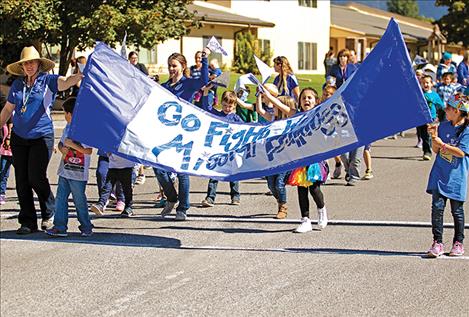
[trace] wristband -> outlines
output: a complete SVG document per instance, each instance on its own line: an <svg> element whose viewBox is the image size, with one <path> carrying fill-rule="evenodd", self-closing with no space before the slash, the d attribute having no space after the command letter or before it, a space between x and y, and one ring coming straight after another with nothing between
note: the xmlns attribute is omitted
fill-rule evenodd
<svg viewBox="0 0 469 317"><path fill-rule="evenodd" d="M441 147L441 150L444 152L446 152L446 143L443 143Z"/></svg>
<svg viewBox="0 0 469 317"><path fill-rule="evenodd" d="M207 53L204 51L202 51L201 57L203 58L207 57Z"/></svg>

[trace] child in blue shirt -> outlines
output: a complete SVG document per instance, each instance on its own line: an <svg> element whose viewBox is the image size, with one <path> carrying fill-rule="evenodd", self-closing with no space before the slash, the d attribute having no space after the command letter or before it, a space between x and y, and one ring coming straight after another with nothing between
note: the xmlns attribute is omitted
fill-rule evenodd
<svg viewBox="0 0 469 317"><path fill-rule="evenodd" d="M279 92L279 96L289 96L293 98L298 102L299 94L299 86L298 81L294 74L289 62L287 58L283 56L279 56L274 59L274 69L279 75L274 79L273 84L277 87Z"/></svg>
<svg viewBox="0 0 469 317"><path fill-rule="evenodd" d="M213 80L222 74L222 71L219 66L218 60L214 58L214 59L210 60L209 67L209 80ZM217 87L218 86L213 86L208 93L208 101L211 106L218 104Z"/></svg>
<svg viewBox="0 0 469 317"><path fill-rule="evenodd" d="M453 241L453 246L450 252L449 256L462 256L464 253L463 241L464 237L464 214L463 205L467 195L467 181L469 165L469 119L468 115L469 109L469 102L468 97L460 94L451 97L447 104L446 110L446 116L448 121L442 122L438 127L435 125L430 126L428 130L432 137L432 149L437 156L431 171L426 191L432 195L432 221L433 243L430 249L427 253L429 257L437 257L443 254L444 247L442 242L443 230L443 215L446 202L449 199L454 222L455 231Z"/></svg>
<svg viewBox="0 0 469 317"><path fill-rule="evenodd" d="M168 64L169 80L161 85L178 97L191 103L195 94L204 86L208 83L208 66L207 57L211 49L204 48L201 55L202 60L201 77L196 79L194 78L188 78L189 74L189 70L187 66L187 61L183 54L173 53L168 59ZM177 193L172 178L172 173L154 167L154 171L158 181L161 185L168 200L161 213L162 218L168 216L172 211L178 202L175 219L179 221L185 221L187 217L187 211L190 207L189 197L190 191L190 177L186 174L177 173L178 183L178 190Z"/></svg>
<svg viewBox="0 0 469 317"><path fill-rule="evenodd" d="M56 198L56 209L53 228L46 231L48 235L56 237L67 237L68 209L68 197L72 194L73 199L75 206L78 220L80 224L79 228L82 236L91 236L93 226L90 221L86 194L85 192L89 174L90 157L92 149L68 139L69 125L71 121L76 99L77 98L71 97L64 102L63 107L67 124L65 128L61 139L58 145L58 149L62 154L62 158L58 170L59 177Z"/></svg>
<svg viewBox="0 0 469 317"><path fill-rule="evenodd" d="M175 53L171 54L168 59L168 66L169 78L162 86L178 97L187 101L191 102L195 93L205 85L208 83L208 63L207 56L211 51L205 47L202 54L202 67L200 71L200 77L196 78L190 78L189 69L187 66L187 61L183 54Z"/></svg>
<svg viewBox="0 0 469 317"><path fill-rule="evenodd" d="M450 98L452 96L457 92L461 91L463 87L463 86L458 83L454 83L454 81L455 77L453 73L446 73L442 75L442 82L437 84L436 90L438 94L444 103L446 104ZM439 115L440 122L445 120L441 120L440 116Z"/></svg>
<svg viewBox="0 0 469 317"><path fill-rule="evenodd" d="M437 111L444 109L444 105L437 93L432 90L433 86L433 81L430 75L424 75L421 80L422 89L430 111L432 119L435 121L437 117ZM427 124L417 127L418 132L422 140L423 160L427 161L431 160L431 140L427 130Z"/></svg>
<svg viewBox="0 0 469 317"><path fill-rule="evenodd" d="M222 95L221 101L222 111L218 111L211 106L208 99L209 91L212 87L212 85L208 85L203 89L204 93L202 99L202 109L217 116L224 117L226 122L237 123L243 123L243 120L236 114L237 96L233 91L225 91ZM210 179L208 184L207 195L205 199L200 203L205 207L213 207L216 196L216 191L218 184L218 180ZM231 205L240 205L239 181L229 182L230 187Z"/></svg>

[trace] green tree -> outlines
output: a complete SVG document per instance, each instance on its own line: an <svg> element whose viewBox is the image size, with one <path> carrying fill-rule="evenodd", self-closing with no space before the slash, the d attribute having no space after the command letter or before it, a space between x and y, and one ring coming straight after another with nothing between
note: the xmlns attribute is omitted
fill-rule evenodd
<svg viewBox="0 0 469 317"><path fill-rule="evenodd" d="M417 2L414 0L387 0L387 5L388 11L409 17L418 18L419 16L419 8Z"/></svg>
<svg viewBox="0 0 469 317"><path fill-rule="evenodd" d="M258 74L258 69L255 60L254 55L258 56L262 60L269 65L272 58L272 51L261 51L257 38L249 31L246 32L240 32L236 34L235 43L235 54L233 62L233 70L240 73L251 73Z"/></svg>
<svg viewBox="0 0 469 317"><path fill-rule="evenodd" d="M442 32L446 37L449 42L457 43L462 42L464 46L469 46L469 3L465 0L436 0L435 5L438 6L448 6L448 13L440 18L437 22L440 26Z"/></svg>
<svg viewBox="0 0 469 317"><path fill-rule="evenodd" d="M1 58L7 61L11 59L11 52L8 48L34 44L39 49L43 43L60 46L60 57L59 74L65 74L75 49L81 50L94 45L96 41L103 41L112 46L121 41L126 30L128 34L127 43L139 47L150 48L169 38L178 38L189 33L191 27L200 25L194 18L194 14L188 11L186 6L192 0L89 0L85 1L65 0L43 0L39 1L23 0L3 0L0 5L0 18L3 24L0 34ZM2 53L8 51L7 55ZM15 56L17 59L18 51Z"/></svg>

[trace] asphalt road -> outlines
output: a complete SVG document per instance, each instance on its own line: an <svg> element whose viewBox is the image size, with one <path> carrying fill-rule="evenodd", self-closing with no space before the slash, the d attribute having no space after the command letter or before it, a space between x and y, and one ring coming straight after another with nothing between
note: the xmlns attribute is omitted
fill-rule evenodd
<svg viewBox="0 0 469 317"><path fill-rule="evenodd" d="M469 255L461 258L426 259L424 255L432 240L430 222L430 196L424 192L432 162L421 161L421 150L414 148L416 141L415 134L411 130L404 139L376 141L372 150L375 179L360 182L356 187L346 187L344 180L331 180L323 189L331 222L327 228L303 234L292 234L300 219L296 188L288 187L289 213L286 221L275 220L276 204L273 198L263 194L268 190L265 181L260 179L241 182L241 206L230 206L228 183L220 183L215 208L200 208L200 202L205 196L207 179L191 178L191 205L187 222L164 220L158 216L160 209L153 208L156 186L152 169L146 170L147 183L135 187L135 218L121 220L114 211L108 211L104 217L94 218L95 234L88 238L79 237L75 215L71 213L69 238L50 238L41 232L24 237L16 235L18 206L16 202L13 177L9 180L8 203L0 210L1 316L245 316L249 315L270 316L296 315L347 316L353 315L394 316L469 316ZM57 153L50 164L50 179L55 193L57 180L56 171L59 157ZM96 180L92 176L88 190L89 201L97 199ZM448 226L445 230L444 240L448 253L454 230ZM451 225L452 219L448 210L444 219ZM312 217L317 218L313 207Z"/></svg>

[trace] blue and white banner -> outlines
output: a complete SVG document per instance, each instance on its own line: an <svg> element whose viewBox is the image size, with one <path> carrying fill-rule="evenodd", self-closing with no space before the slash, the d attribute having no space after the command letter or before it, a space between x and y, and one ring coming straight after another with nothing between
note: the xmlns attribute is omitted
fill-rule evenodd
<svg viewBox="0 0 469 317"><path fill-rule="evenodd" d="M308 112L298 114L291 118L267 124L239 124L229 123L178 98L145 76L104 44L99 44L88 61L75 109L70 131L71 138L94 147L117 154L135 161L175 172L214 178L220 180L241 180L278 173L330 158L390 135L431 121L429 110L411 66L410 60L397 23L391 20L385 34L357 71L336 93L332 98Z"/></svg>

